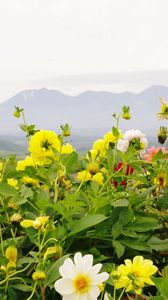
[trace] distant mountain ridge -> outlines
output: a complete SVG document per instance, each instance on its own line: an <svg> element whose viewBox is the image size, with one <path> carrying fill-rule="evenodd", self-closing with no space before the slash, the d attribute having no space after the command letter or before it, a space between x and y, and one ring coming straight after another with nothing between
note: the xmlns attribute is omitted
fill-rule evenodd
<svg viewBox="0 0 168 300"><path fill-rule="evenodd" d="M102 132L105 130L110 130L114 123L112 116L114 112L120 112L123 105L129 105L131 109L132 119L129 121L121 120L121 125L122 129L134 128L138 128L148 133L153 134L158 127L164 123L157 120L156 114L159 110L160 105L159 96L168 99L168 87L162 86L153 86L137 94L129 92L121 93L115 93L104 91L99 92L89 91L84 92L76 96L70 96L56 90L49 90L45 88L37 90L28 90L21 92L4 102L0 104L0 114L1 134L19 134L20 130L18 125L23 121L14 118L12 114L15 106L18 106L25 109L26 120L28 124L33 123L37 124L37 128L41 128L57 130L60 124L63 124L67 122L72 126L72 131L80 133L91 134L92 131Z"/></svg>

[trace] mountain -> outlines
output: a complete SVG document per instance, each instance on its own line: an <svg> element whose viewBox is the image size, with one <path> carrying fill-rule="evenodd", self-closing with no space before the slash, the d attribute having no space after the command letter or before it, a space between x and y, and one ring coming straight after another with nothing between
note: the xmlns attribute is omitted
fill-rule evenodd
<svg viewBox="0 0 168 300"><path fill-rule="evenodd" d="M37 90L27 90L19 93L8 100L0 104L0 114L1 134L17 135L20 131L18 124L22 123L22 121L13 117L14 106L18 106L24 108L27 122L28 124L35 123L39 129L40 128L58 130L60 124L69 123L72 128L72 133L80 135L93 135L101 136L106 130L110 130L114 123L112 116L114 112L120 112L123 105L128 105L131 107L132 119L128 121L122 120L121 122L121 126L123 130L130 128L138 128L151 135L155 133L159 126L164 125L163 122L158 122L156 115L160 108L159 96L168 99L168 87L162 86L153 86L138 94L128 92L122 93L114 93L103 91L99 92L89 91L84 92L76 96L70 96L56 90L49 90L45 88Z"/></svg>

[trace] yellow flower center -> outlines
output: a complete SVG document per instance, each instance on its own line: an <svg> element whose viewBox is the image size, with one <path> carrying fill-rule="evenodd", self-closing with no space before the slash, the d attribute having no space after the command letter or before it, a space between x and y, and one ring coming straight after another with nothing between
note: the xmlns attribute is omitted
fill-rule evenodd
<svg viewBox="0 0 168 300"><path fill-rule="evenodd" d="M91 175L96 175L94 174L98 173L99 169L99 164L96 162L90 162L87 167L87 169Z"/></svg>
<svg viewBox="0 0 168 300"><path fill-rule="evenodd" d="M140 276L140 272L137 270L135 271L133 271L133 275L136 277L139 277Z"/></svg>
<svg viewBox="0 0 168 300"><path fill-rule="evenodd" d="M86 275L78 275L75 280L74 283L74 284L76 291L81 292L79 293L84 293L88 291L90 287L91 279Z"/></svg>
<svg viewBox="0 0 168 300"><path fill-rule="evenodd" d="M46 150L50 149L50 148L52 145L52 143L51 143L47 140L43 141L41 144L42 148L45 148Z"/></svg>

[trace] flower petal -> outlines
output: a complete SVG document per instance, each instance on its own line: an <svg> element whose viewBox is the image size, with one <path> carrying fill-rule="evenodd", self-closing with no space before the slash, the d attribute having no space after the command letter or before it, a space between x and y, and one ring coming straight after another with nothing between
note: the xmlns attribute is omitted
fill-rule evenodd
<svg viewBox="0 0 168 300"><path fill-rule="evenodd" d="M100 294L100 290L96 285L92 285L88 292L90 297L93 297L90 299L97 298Z"/></svg>
<svg viewBox="0 0 168 300"><path fill-rule="evenodd" d="M98 274L94 276L93 275L92 281L93 279L94 284L98 284L103 282L107 280L109 278L109 274L106 272L101 272L103 273Z"/></svg>
<svg viewBox="0 0 168 300"><path fill-rule="evenodd" d="M88 300L88 293L83 293L85 294L78 294L78 296L77 296L76 300Z"/></svg>
<svg viewBox="0 0 168 300"><path fill-rule="evenodd" d="M89 275L92 276L93 276L99 273L100 269L102 268L102 264L100 263L97 264L93 266L92 267L89 271Z"/></svg>
<svg viewBox="0 0 168 300"><path fill-rule="evenodd" d="M73 281L71 279L67 279L63 278L58 280L57 280L54 285L55 289L59 294L64 295L68 295L74 293L75 291L73 284Z"/></svg>
<svg viewBox="0 0 168 300"><path fill-rule="evenodd" d="M93 255L89 254L84 256L83 255L82 262L83 271L87 271L92 267L93 263Z"/></svg>
<svg viewBox="0 0 168 300"><path fill-rule="evenodd" d="M61 276L67 278L72 278L70 279L74 278L74 275L75 277L77 273L77 269L76 269L74 264L72 260L73 259L67 258L64 262L64 264L59 268L59 272Z"/></svg>
<svg viewBox="0 0 168 300"><path fill-rule="evenodd" d="M89 254L82 257L81 252L80 254L79 252L75 254L74 259L75 265L78 271L79 272L84 273L82 272L86 273L92 266L93 262L93 256Z"/></svg>
<svg viewBox="0 0 168 300"><path fill-rule="evenodd" d="M82 259L82 254L79 252L78 252L74 255L74 259L75 267L79 270L81 265Z"/></svg>
<svg viewBox="0 0 168 300"><path fill-rule="evenodd" d="M65 295L63 296L62 300L78 300L79 299L79 295L75 293L71 293L73 294Z"/></svg>

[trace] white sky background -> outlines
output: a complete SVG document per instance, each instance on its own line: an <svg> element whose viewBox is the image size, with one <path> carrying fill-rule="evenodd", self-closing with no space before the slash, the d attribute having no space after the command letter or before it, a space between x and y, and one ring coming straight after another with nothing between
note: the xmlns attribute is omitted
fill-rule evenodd
<svg viewBox="0 0 168 300"><path fill-rule="evenodd" d="M125 90L138 91L153 84L161 84L168 85L168 0L0 0L0 101L3 101L21 90L45 87L58 89L73 94L87 89L121 91Z"/></svg>

